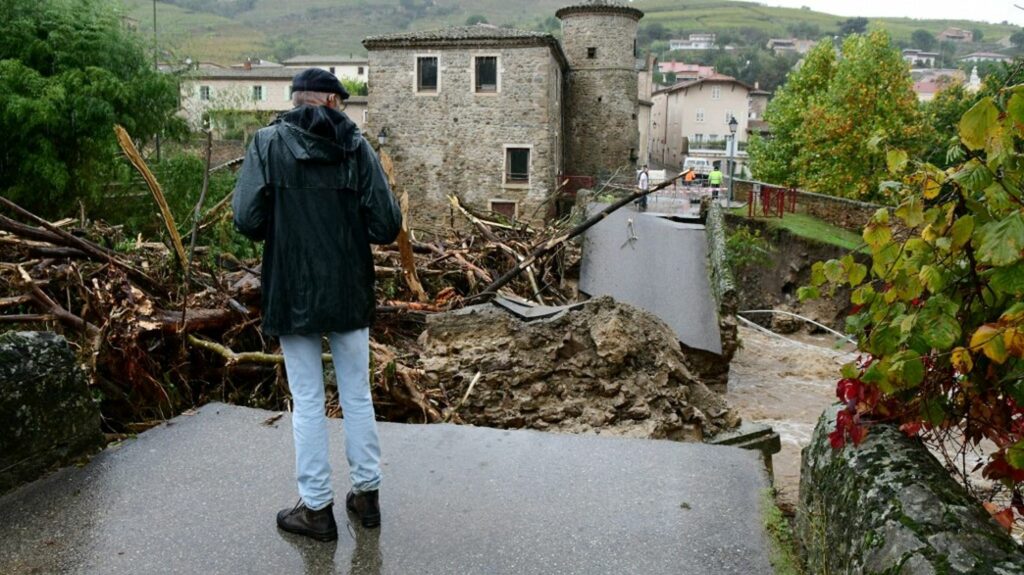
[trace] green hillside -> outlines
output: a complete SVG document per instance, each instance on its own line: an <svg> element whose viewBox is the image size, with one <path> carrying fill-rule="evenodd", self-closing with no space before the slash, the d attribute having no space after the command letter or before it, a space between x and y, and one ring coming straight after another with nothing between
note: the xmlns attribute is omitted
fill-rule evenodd
<svg viewBox="0 0 1024 575"><path fill-rule="evenodd" d="M465 23L469 16L481 15L491 23L533 29L553 29L558 23L551 20L555 11L572 0L273 0L173 0L156 2L160 47L163 54L226 63L238 61L246 56L279 57L300 53L343 54L364 52L360 43L366 35L440 27ZM647 12L643 23L659 23L676 34L700 31L754 33L775 37L789 37L789 28L798 23L817 27L823 34L832 34L843 17L801 9L766 7L756 3L727 0L636 0L633 5ZM924 29L936 34L949 26L983 30L985 43L1003 40L1014 31L1015 27L967 21L887 19L871 19L870 27L889 30L897 40L907 40L915 29ZM150 0L123 0L126 14L137 23L139 34L152 38L153 5Z"/></svg>

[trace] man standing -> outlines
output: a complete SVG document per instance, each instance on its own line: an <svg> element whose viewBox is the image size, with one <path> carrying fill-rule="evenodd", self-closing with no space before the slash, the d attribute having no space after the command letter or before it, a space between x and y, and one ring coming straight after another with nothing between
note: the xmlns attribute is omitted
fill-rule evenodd
<svg viewBox="0 0 1024 575"><path fill-rule="evenodd" d="M379 526L380 451L369 381L369 329L375 307L373 262L370 244L389 244L398 236L402 216L374 153L353 122L339 110L349 94L335 76L318 68L297 73L292 82L294 108L257 132L246 154L233 199L235 227L244 235L264 243L262 273L263 332L280 338L293 405L293 427L299 500L294 508L282 510L276 518L280 529L326 541L337 539L329 463L322 360L322 337L326 333L332 353L343 414L346 450L352 486L345 503L366 528Z"/></svg>
<svg viewBox="0 0 1024 575"><path fill-rule="evenodd" d="M720 188L722 184L724 175L719 168L717 164L708 175L708 181L710 186L714 188Z"/></svg>
<svg viewBox="0 0 1024 575"><path fill-rule="evenodd" d="M638 176L638 187L643 192L647 192L650 187L648 168L645 164ZM647 196L646 194L637 199L637 204L640 211L645 211L647 207Z"/></svg>

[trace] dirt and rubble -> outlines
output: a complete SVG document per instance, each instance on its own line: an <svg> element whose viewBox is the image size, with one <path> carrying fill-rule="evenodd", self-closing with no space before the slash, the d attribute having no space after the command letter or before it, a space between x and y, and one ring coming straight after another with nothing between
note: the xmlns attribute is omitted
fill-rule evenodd
<svg viewBox="0 0 1024 575"><path fill-rule="evenodd" d="M423 346L421 365L430 380L447 383L449 395L460 396L474 384L458 413L464 421L486 426L610 434L637 437L696 441L737 425L740 421L723 399L688 372L675 334L664 322L644 311L603 296L552 317L527 322L493 305L477 306L450 313L430 316L420 341Z"/></svg>

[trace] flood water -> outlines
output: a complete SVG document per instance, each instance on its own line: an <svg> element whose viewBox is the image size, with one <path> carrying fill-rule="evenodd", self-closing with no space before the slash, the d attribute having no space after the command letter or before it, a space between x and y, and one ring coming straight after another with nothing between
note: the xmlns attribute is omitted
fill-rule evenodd
<svg viewBox="0 0 1024 575"><path fill-rule="evenodd" d="M836 337L796 334L786 337L795 341L788 341L740 325L741 348L737 352L731 366L727 399L746 421L769 424L782 438L782 451L773 457L775 485L779 492L778 502L785 509L794 509L798 498L801 449L808 444L818 419L825 408L836 401L835 390L841 365L855 358L848 345L841 349L834 348Z"/></svg>

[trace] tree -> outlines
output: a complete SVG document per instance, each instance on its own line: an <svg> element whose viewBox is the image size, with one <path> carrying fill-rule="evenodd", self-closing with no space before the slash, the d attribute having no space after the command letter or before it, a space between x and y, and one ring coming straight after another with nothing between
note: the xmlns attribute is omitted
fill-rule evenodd
<svg viewBox="0 0 1024 575"><path fill-rule="evenodd" d="M477 14L469 16L466 20L466 25L470 26L478 24L489 24L488 20L485 16Z"/></svg>
<svg viewBox="0 0 1024 575"><path fill-rule="evenodd" d="M102 189L121 168L116 160L119 154L112 125L122 124L139 142L146 142L165 129L183 124L173 118L178 106L175 78L156 72L137 38L123 27L119 16L107 4L83 0L8 0L0 4L0 126L5 138L0 156L0 188L4 195L47 218L66 212L79 198L89 206L102 202Z"/></svg>
<svg viewBox="0 0 1024 575"><path fill-rule="evenodd" d="M798 185L798 175L793 166L793 161L801 144L798 137L807 109L826 92L835 73L836 61L835 51L829 39L817 44L808 54L798 70L790 74L786 83L779 89L767 107L765 118L772 127L773 136L768 140L754 136L748 147L754 177L768 182L789 185Z"/></svg>
<svg viewBox="0 0 1024 575"><path fill-rule="evenodd" d="M812 102L798 131L797 137L801 147L795 159L794 168L801 174L800 181L808 189L827 194L862 199L878 199L879 167L885 164L884 150L871 142L880 142L891 146L914 149L922 131L917 98L913 91L907 65L885 32L874 32L867 35L852 35L844 41L834 77L822 98Z"/></svg>
<svg viewBox="0 0 1024 575"><path fill-rule="evenodd" d="M982 41L984 37L984 33L982 29L978 28L972 28L972 40L977 43Z"/></svg>
<svg viewBox="0 0 1024 575"><path fill-rule="evenodd" d="M853 34L863 34L867 31L868 22L867 18L861 17L855 17L840 21L837 25L841 36L845 36Z"/></svg>
<svg viewBox="0 0 1024 575"><path fill-rule="evenodd" d="M1014 32L1010 37L1010 41L1014 47L1019 49L1024 47L1024 29Z"/></svg>
<svg viewBox="0 0 1024 575"><path fill-rule="evenodd" d="M800 21L787 26L787 29L793 37L801 39L819 39L822 35L822 31L818 25L810 22Z"/></svg>
<svg viewBox="0 0 1024 575"><path fill-rule="evenodd" d="M830 42L822 42L809 54L802 68L791 76L766 111L766 118L774 129L771 141L759 140L750 147L755 176L772 182L800 186L819 193L863 199L876 199L878 194L878 167L886 161L880 143L915 149L920 144L921 124L917 100L912 90L907 66L885 32L874 32L868 35L850 35L843 43L841 57L837 60Z"/></svg>
<svg viewBox="0 0 1024 575"><path fill-rule="evenodd" d="M912 41L912 47L918 49L925 51L930 51L934 49L937 44L937 38L928 31L923 29L919 29L914 31L911 37Z"/></svg>

